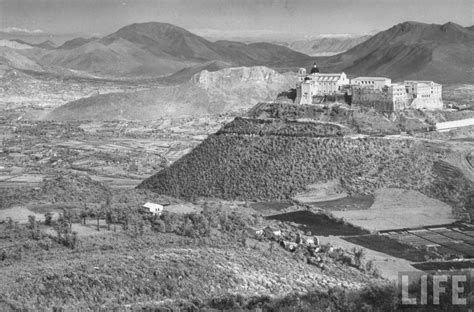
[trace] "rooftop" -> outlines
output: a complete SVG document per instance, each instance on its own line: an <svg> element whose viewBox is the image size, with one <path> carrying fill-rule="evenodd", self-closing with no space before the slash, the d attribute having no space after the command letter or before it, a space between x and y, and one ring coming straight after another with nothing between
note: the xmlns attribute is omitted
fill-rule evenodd
<svg viewBox="0 0 474 312"><path fill-rule="evenodd" d="M428 86L439 85L441 85L432 81L423 81L419 80L421 81L411 80L407 80L403 82L406 84L408 83L413 84L424 84Z"/></svg>
<svg viewBox="0 0 474 312"><path fill-rule="evenodd" d="M390 80L390 78L382 77L359 77L352 79L353 80Z"/></svg>

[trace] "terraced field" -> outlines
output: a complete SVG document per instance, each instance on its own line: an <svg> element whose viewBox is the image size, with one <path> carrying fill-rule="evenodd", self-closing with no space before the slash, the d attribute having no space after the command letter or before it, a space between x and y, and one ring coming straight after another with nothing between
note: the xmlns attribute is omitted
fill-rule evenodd
<svg viewBox="0 0 474 312"><path fill-rule="evenodd" d="M432 227L426 227L418 229L407 229L391 231L385 231L380 234L384 236L420 249L429 250L442 256L448 257L474 258L474 225L463 223L455 224Z"/></svg>

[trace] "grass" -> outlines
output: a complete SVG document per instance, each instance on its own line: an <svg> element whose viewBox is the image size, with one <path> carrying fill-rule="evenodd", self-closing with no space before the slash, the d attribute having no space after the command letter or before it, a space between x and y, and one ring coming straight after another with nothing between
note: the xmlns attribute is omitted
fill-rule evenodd
<svg viewBox="0 0 474 312"><path fill-rule="evenodd" d="M329 211L334 210L364 210L370 208L374 202L374 195L359 195L353 196L332 200L309 203L308 204L322 208Z"/></svg>
<svg viewBox="0 0 474 312"><path fill-rule="evenodd" d="M258 211L263 210L263 211L268 210L277 210L277 211L285 209L292 206L293 204L288 202L276 201L270 201L266 202L261 202L251 203L249 206L253 209Z"/></svg>

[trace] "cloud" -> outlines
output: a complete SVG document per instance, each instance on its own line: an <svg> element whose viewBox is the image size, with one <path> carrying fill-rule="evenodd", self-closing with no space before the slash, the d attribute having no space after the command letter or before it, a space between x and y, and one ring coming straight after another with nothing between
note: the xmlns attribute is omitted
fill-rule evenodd
<svg viewBox="0 0 474 312"><path fill-rule="evenodd" d="M15 34L32 34L30 35L39 34L37 35L45 33L44 32L43 30L37 29L33 30L15 27L8 27L6 28L0 29L0 32Z"/></svg>

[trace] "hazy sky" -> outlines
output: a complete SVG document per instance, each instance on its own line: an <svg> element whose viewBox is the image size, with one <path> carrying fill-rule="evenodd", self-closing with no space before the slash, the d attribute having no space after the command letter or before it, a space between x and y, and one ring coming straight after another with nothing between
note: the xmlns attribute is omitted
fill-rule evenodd
<svg viewBox="0 0 474 312"><path fill-rule="evenodd" d="M217 34L238 36L255 35L262 33L293 33L313 35L335 33L364 33L376 30L384 30L397 23L409 20L432 23L443 23L450 21L466 26L474 25L474 0L468 0L250 0L0 0L0 29L15 27L52 33L91 35L96 34L107 35L126 25L137 22L157 21L171 23L193 31L199 34Z"/></svg>

